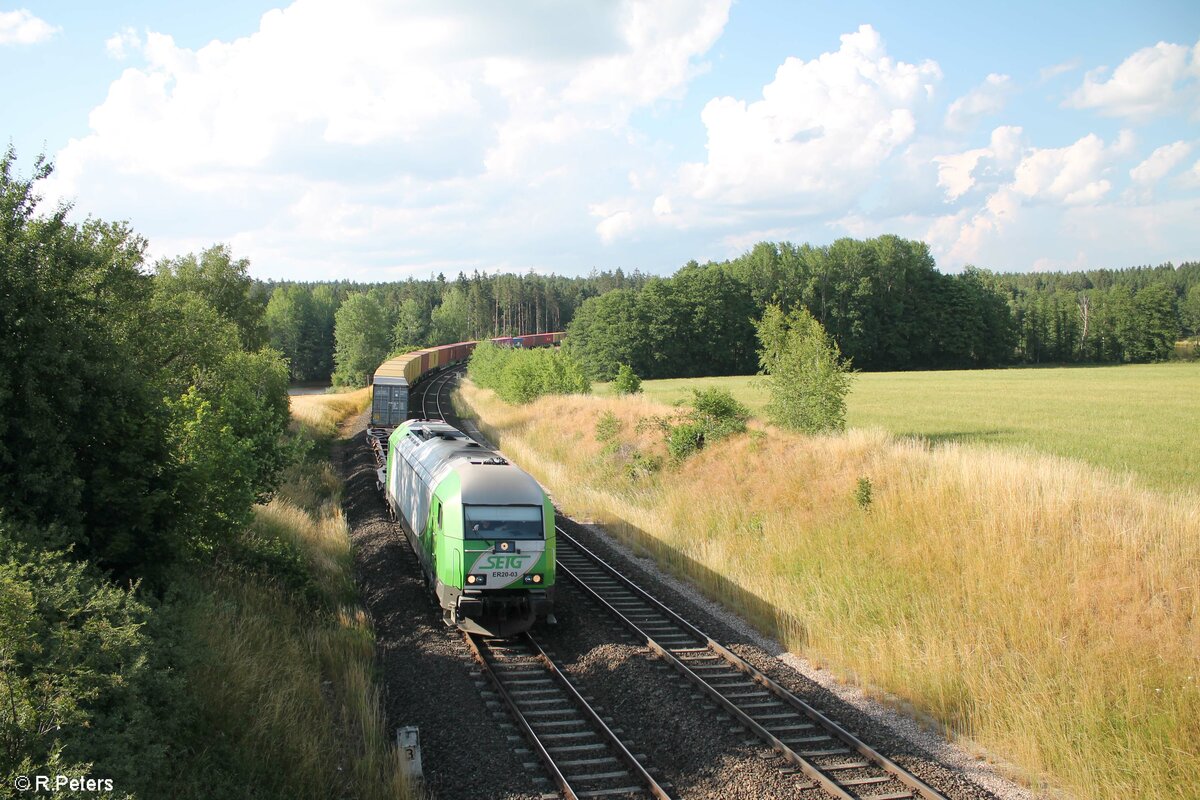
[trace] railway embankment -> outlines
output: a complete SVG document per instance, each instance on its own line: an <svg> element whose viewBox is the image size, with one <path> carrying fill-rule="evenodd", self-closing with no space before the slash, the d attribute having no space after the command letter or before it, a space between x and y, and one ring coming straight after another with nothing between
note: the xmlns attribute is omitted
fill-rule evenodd
<svg viewBox="0 0 1200 800"><path fill-rule="evenodd" d="M676 410L641 398L546 397L524 406L511 406L465 382L459 400L493 442L544 483L567 513L597 521L616 538L743 617L799 655L942 730L981 756L1000 754L1024 783L1088 798L1173 797L1200 783L1200 764L1187 733L1200 728L1200 586L1200 504L1194 496L1150 492L1117 475L1064 459L917 442L859 430L840 437L803 437L758 426L673 464L667 456L656 420Z"/></svg>

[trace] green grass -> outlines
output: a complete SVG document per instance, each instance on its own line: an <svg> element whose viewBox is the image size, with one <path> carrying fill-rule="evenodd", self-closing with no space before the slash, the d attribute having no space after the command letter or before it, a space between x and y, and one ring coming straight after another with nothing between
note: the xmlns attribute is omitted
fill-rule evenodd
<svg viewBox="0 0 1200 800"><path fill-rule="evenodd" d="M896 434L915 436L935 443L954 442L1007 446L1027 446L1041 452L1077 459L1124 474L1132 474L1150 488L1200 491L1200 404L1200 362L1141 365L880 373L861 373L856 377L848 401L847 425L857 428L880 428ZM690 389L718 386L730 391L759 417L764 417L768 395L763 379L750 376L644 381L642 390L649 398L670 403L690 397ZM609 384L597 385L595 392L602 395L612 393Z"/></svg>

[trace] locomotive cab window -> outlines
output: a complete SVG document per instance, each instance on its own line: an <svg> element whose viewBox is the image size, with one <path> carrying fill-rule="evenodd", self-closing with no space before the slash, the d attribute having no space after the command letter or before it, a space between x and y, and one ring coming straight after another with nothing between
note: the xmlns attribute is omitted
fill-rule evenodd
<svg viewBox="0 0 1200 800"><path fill-rule="evenodd" d="M543 536L542 506L500 506L466 505L464 509L466 525L464 535L468 539L482 539L541 540Z"/></svg>

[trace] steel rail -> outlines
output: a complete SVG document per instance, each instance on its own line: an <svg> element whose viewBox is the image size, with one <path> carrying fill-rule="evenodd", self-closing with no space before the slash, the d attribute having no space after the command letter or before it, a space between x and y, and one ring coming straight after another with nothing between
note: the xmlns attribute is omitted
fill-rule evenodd
<svg viewBox="0 0 1200 800"><path fill-rule="evenodd" d="M660 800L671 800L670 796L645 768L635 756L581 695L570 680L530 634L527 632L522 635L531 646L537 656L557 679L576 705L597 728L615 751L620 759L629 767L635 776L640 778L647 786L654 797Z"/></svg>
<svg viewBox="0 0 1200 800"><path fill-rule="evenodd" d="M567 800L580 800L577 795L540 739L484 655L474 634L464 632L464 636L474 657L505 704L521 731L549 772L552 778Z"/></svg>
<svg viewBox="0 0 1200 800"><path fill-rule="evenodd" d="M556 527L560 542L564 540L587 560L600 567L656 612L661 614L737 670L745 674L772 694L823 729L830 738L840 741L901 783L929 800L947 800L944 796L863 742L819 711L784 688L659 601L586 547L560 527ZM644 639L649 647L783 756L835 797L853 799L839 784L756 721L693 670L669 648L662 645L623 612L610 603L603 596L560 560L559 568L564 571L581 587L627 627Z"/></svg>
<svg viewBox="0 0 1200 800"><path fill-rule="evenodd" d="M593 730L625 764L631 777L639 779L652 796L660 800L672 800L671 796L657 782L582 696L558 666L529 634L525 633L513 640L527 646L533 656L550 674L555 683L566 693L569 704L593 726ZM566 775L505 685L504 681L484 651L483 638L476 634L464 632L464 636L475 659L503 701L512 717L564 796L569 800L613 794L630 794L622 789L577 792Z"/></svg>

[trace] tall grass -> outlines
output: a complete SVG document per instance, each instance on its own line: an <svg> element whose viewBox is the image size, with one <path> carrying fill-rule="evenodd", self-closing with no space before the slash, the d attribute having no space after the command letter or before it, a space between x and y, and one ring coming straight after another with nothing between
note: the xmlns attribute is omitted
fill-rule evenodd
<svg viewBox="0 0 1200 800"><path fill-rule="evenodd" d="M371 387L366 387L354 391L334 394L294 395L289 398L292 417L299 424L304 426L312 433L319 436L330 437L334 436L340 423L354 414L361 412L370 403Z"/></svg>
<svg viewBox="0 0 1200 800"><path fill-rule="evenodd" d="M761 427L703 450L677 470L633 479L616 463L628 453L653 453L662 443L637 420L668 410L645 398L544 398L529 406L512 407L468 383L460 394L504 451L544 482L566 510L607 523L614 532L808 657L1017 764L1027 782L1064 788L1086 799L1192 797L1200 775L1200 505L1195 495L1149 491L1117 473L1026 449L1002 451L955 444L937 445L871 430L834 437L806 437ZM601 446L594 434L596 422L606 410L618 418L620 446ZM864 477L872 486L868 503L859 488Z"/></svg>
<svg viewBox="0 0 1200 800"><path fill-rule="evenodd" d="M281 548L300 557L307 592L299 593L286 580L249 580L235 570L216 568L210 577L208 597L194 606L189 623L206 646L207 657L196 665L192 678L211 727L234 739L228 750L244 761L238 772L255 777L255 795L303 798L353 797L371 799L415 797L404 776L398 754L388 738L374 675L374 638L367 616L357 603L348 530L341 508L341 483L325 456L330 439L346 416L364 409L369 398L368 389L350 394L293 397L293 414L301 435L317 439L316 453L292 466L274 500L260 508L246 537L249 547Z"/></svg>

